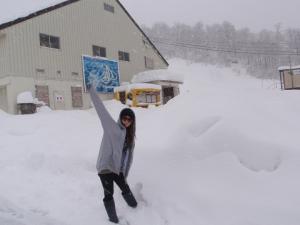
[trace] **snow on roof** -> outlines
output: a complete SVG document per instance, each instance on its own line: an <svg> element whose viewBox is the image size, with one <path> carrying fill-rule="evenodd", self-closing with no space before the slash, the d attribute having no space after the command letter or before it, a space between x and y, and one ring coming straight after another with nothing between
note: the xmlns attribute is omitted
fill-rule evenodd
<svg viewBox="0 0 300 225"><path fill-rule="evenodd" d="M279 71L286 70L291 70L289 69L295 70L296 69L300 69L300 65L296 66L291 66L293 67L289 66L283 66L278 68Z"/></svg>
<svg viewBox="0 0 300 225"><path fill-rule="evenodd" d="M159 85L154 84L140 83L133 83L135 84L130 84L117 87L114 88L114 92L123 91L128 91L132 89L144 89L148 88L161 90L161 86Z"/></svg>
<svg viewBox="0 0 300 225"><path fill-rule="evenodd" d="M28 16L30 14L38 11L55 5L67 1L65 0L10 0L8 1L2 2L0 8L0 25L5 23L10 22L19 18Z"/></svg>
<svg viewBox="0 0 300 225"><path fill-rule="evenodd" d="M17 104L32 103L34 103L35 102L31 92L27 91L29 92L24 92L20 93L17 97Z"/></svg>
<svg viewBox="0 0 300 225"><path fill-rule="evenodd" d="M172 72L166 69L162 69L160 70L151 70L143 72L140 73L135 75L132 80L132 83L153 82L151 81L172 81L176 82L183 83L184 79L183 75Z"/></svg>

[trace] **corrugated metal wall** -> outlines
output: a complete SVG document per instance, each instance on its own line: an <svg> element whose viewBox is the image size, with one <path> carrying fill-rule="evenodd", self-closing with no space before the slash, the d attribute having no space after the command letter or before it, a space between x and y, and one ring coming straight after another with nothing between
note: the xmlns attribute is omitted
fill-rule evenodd
<svg viewBox="0 0 300 225"><path fill-rule="evenodd" d="M143 35L115 0L83 0L68 5L50 12L2 30L6 35L0 39L0 76L29 77L36 85L36 79L45 84L47 80L58 81L70 81L77 86L82 84L82 72L81 55L92 55L92 45L96 45L106 47L107 51L107 58L118 60L118 50L130 52L130 62L121 61L120 65L121 81L129 81L134 74L145 70L144 56L153 58L156 69L161 68L167 68L164 62L161 58L153 49L145 46L143 42ZM60 37L60 41L61 49L53 49L45 47L40 47L39 33L43 33L55 36ZM26 87L12 88L11 89L9 102L15 101L16 91L20 91ZM115 14L105 11L103 5L105 1L115 7ZM68 82L64 82L66 90L70 91L71 97L71 86ZM72 104L66 103L66 109L70 109ZM88 97L84 96L84 102L88 101ZM72 75L72 72L80 74L77 76ZM84 108L88 107L89 103L85 103ZM68 98L68 102L73 100Z"/></svg>

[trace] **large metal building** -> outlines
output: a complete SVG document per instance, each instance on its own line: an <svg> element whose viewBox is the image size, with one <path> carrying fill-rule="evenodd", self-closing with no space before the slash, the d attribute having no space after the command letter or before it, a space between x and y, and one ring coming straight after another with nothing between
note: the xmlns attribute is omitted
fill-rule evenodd
<svg viewBox="0 0 300 225"><path fill-rule="evenodd" d="M17 113L16 99L18 94L25 91L31 91L35 97L46 103L53 109L85 109L91 106L89 97L84 91L83 82L82 55L97 56L118 61L121 82L130 81L133 75L146 70L155 69L163 69L168 67L168 63L124 7L118 0L70 0L66 1L52 0L42 0L48 2L47 6L25 15L16 14L17 18L7 21L1 17L1 12L12 9L5 9L6 5L1 4L0 15L0 109L10 113ZM110 98L110 95L105 95L104 98ZM21 0L29 2L33 0ZM13 7L19 7L16 3Z"/></svg>

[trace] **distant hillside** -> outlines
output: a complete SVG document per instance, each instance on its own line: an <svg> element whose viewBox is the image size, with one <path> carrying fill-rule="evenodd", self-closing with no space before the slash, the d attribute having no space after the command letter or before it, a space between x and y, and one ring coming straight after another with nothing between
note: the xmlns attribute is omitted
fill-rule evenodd
<svg viewBox="0 0 300 225"><path fill-rule="evenodd" d="M280 24L275 25L273 30L263 30L258 33L251 32L248 28L238 29L233 25L228 22L223 22L222 24L206 25L200 22L194 26L190 26L185 24L177 24L170 26L164 23L158 23L150 27L142 27L164 55L169 58L178 57L194 61L199 62L229 66L233 64L239 64L246 68L249 73L257 77L270 78L278 78L278 74L277 67L285 65L300 65L300 29L292 29L283 30Z"/></svg>

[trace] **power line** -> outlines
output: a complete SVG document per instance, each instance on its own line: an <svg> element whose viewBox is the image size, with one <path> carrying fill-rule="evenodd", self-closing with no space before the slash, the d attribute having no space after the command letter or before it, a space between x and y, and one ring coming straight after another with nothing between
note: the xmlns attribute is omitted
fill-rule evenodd
<svg viewBox="0 0 300 225"><path fill-rule="evenodd" d="M206 45L189 42L189 43L185 42L181 42L175 41L168 39L164 39L152 38L153 42L157 44L172 46L179 47L209 51L218 52L230 53L239 54L263 55L274 56L299 56L299 51L295 51L269 50L263 49L263 48L259 50L254 48L253 49L247 48L241 49L240 47L235 49L229 48L226 46L220 46Z"/></svg>
<svg viewBox="0 0 300 225"><path fill-rule="evenodd" d="M269 51L273 52L274 50L274 45L272 49L266 49L266 47L264 46L257 46L257 48L252 46L251 47L251 48L243 46L239 46L234 43L216 42L197 43L193 42L182 42L174 40L168 39L157 38L153 38L152 37L153 41L166 43L187 44L193 46L208 48L215 48L228 50L229 49L232 50L232 48L240 51L257 51L261 52L265 51ZM285 50L278 50L277 48L276 52L283 53L297 53L297 49L292 49L296 52L293 52L290 51L291 49ZM218 45L214 43L223 43L226 45Z"/></svg>
<svg viewBox="0 0 300 225"><path fill-rule="evenodd" d="M300 47L300 39L299 39L293 43L285 41L279 41L273 42L275 41L270 41L270 43L263 42L259 40L255 41L253 40L245 42L238 40L234 40L234 37L233 39L228 41L229 42L224 41L212 40L208 40L204 38L199 37L198 39L202 39L200 40L205 43L224 44L230 44L230 41L234 41L232 42L236 45L247 46L251 47L256 46L266 48L272 48L280 46L285 46L287 47L291 45L296 45ZM161 37L159 37L151 36L151 34L147 35L152 39L156 39L165 40L168 38L165 39ZM206 40L203 40L204 39Z"/></svg>
<svg viewBox="0 0 300 225"><path fill-rule="evenodd" d="M187 44L197 45L206 47L208 46L218 48L223 48L228 49L226 48L231 47L235 49L238 49L246 51L250 50L251 51L263 51L261 50L267 51L276 49L283 48L282 46L275 46L277 45L270 46L262 45L261 43L257 43L252 45L247 45L249 46L237 44L236 42L222 42L214 41L194 42L188 42L186 41L183 43ZM177 42L182 43L178 41L169 39L159 38L152 37L151 39L154 40L159 41L170 42ZM286 47L288 49L282 52L286 53L284 52L287 51L289 52L291 49ZM293 49L294 50L296 51L296 49Z"/></svg>

